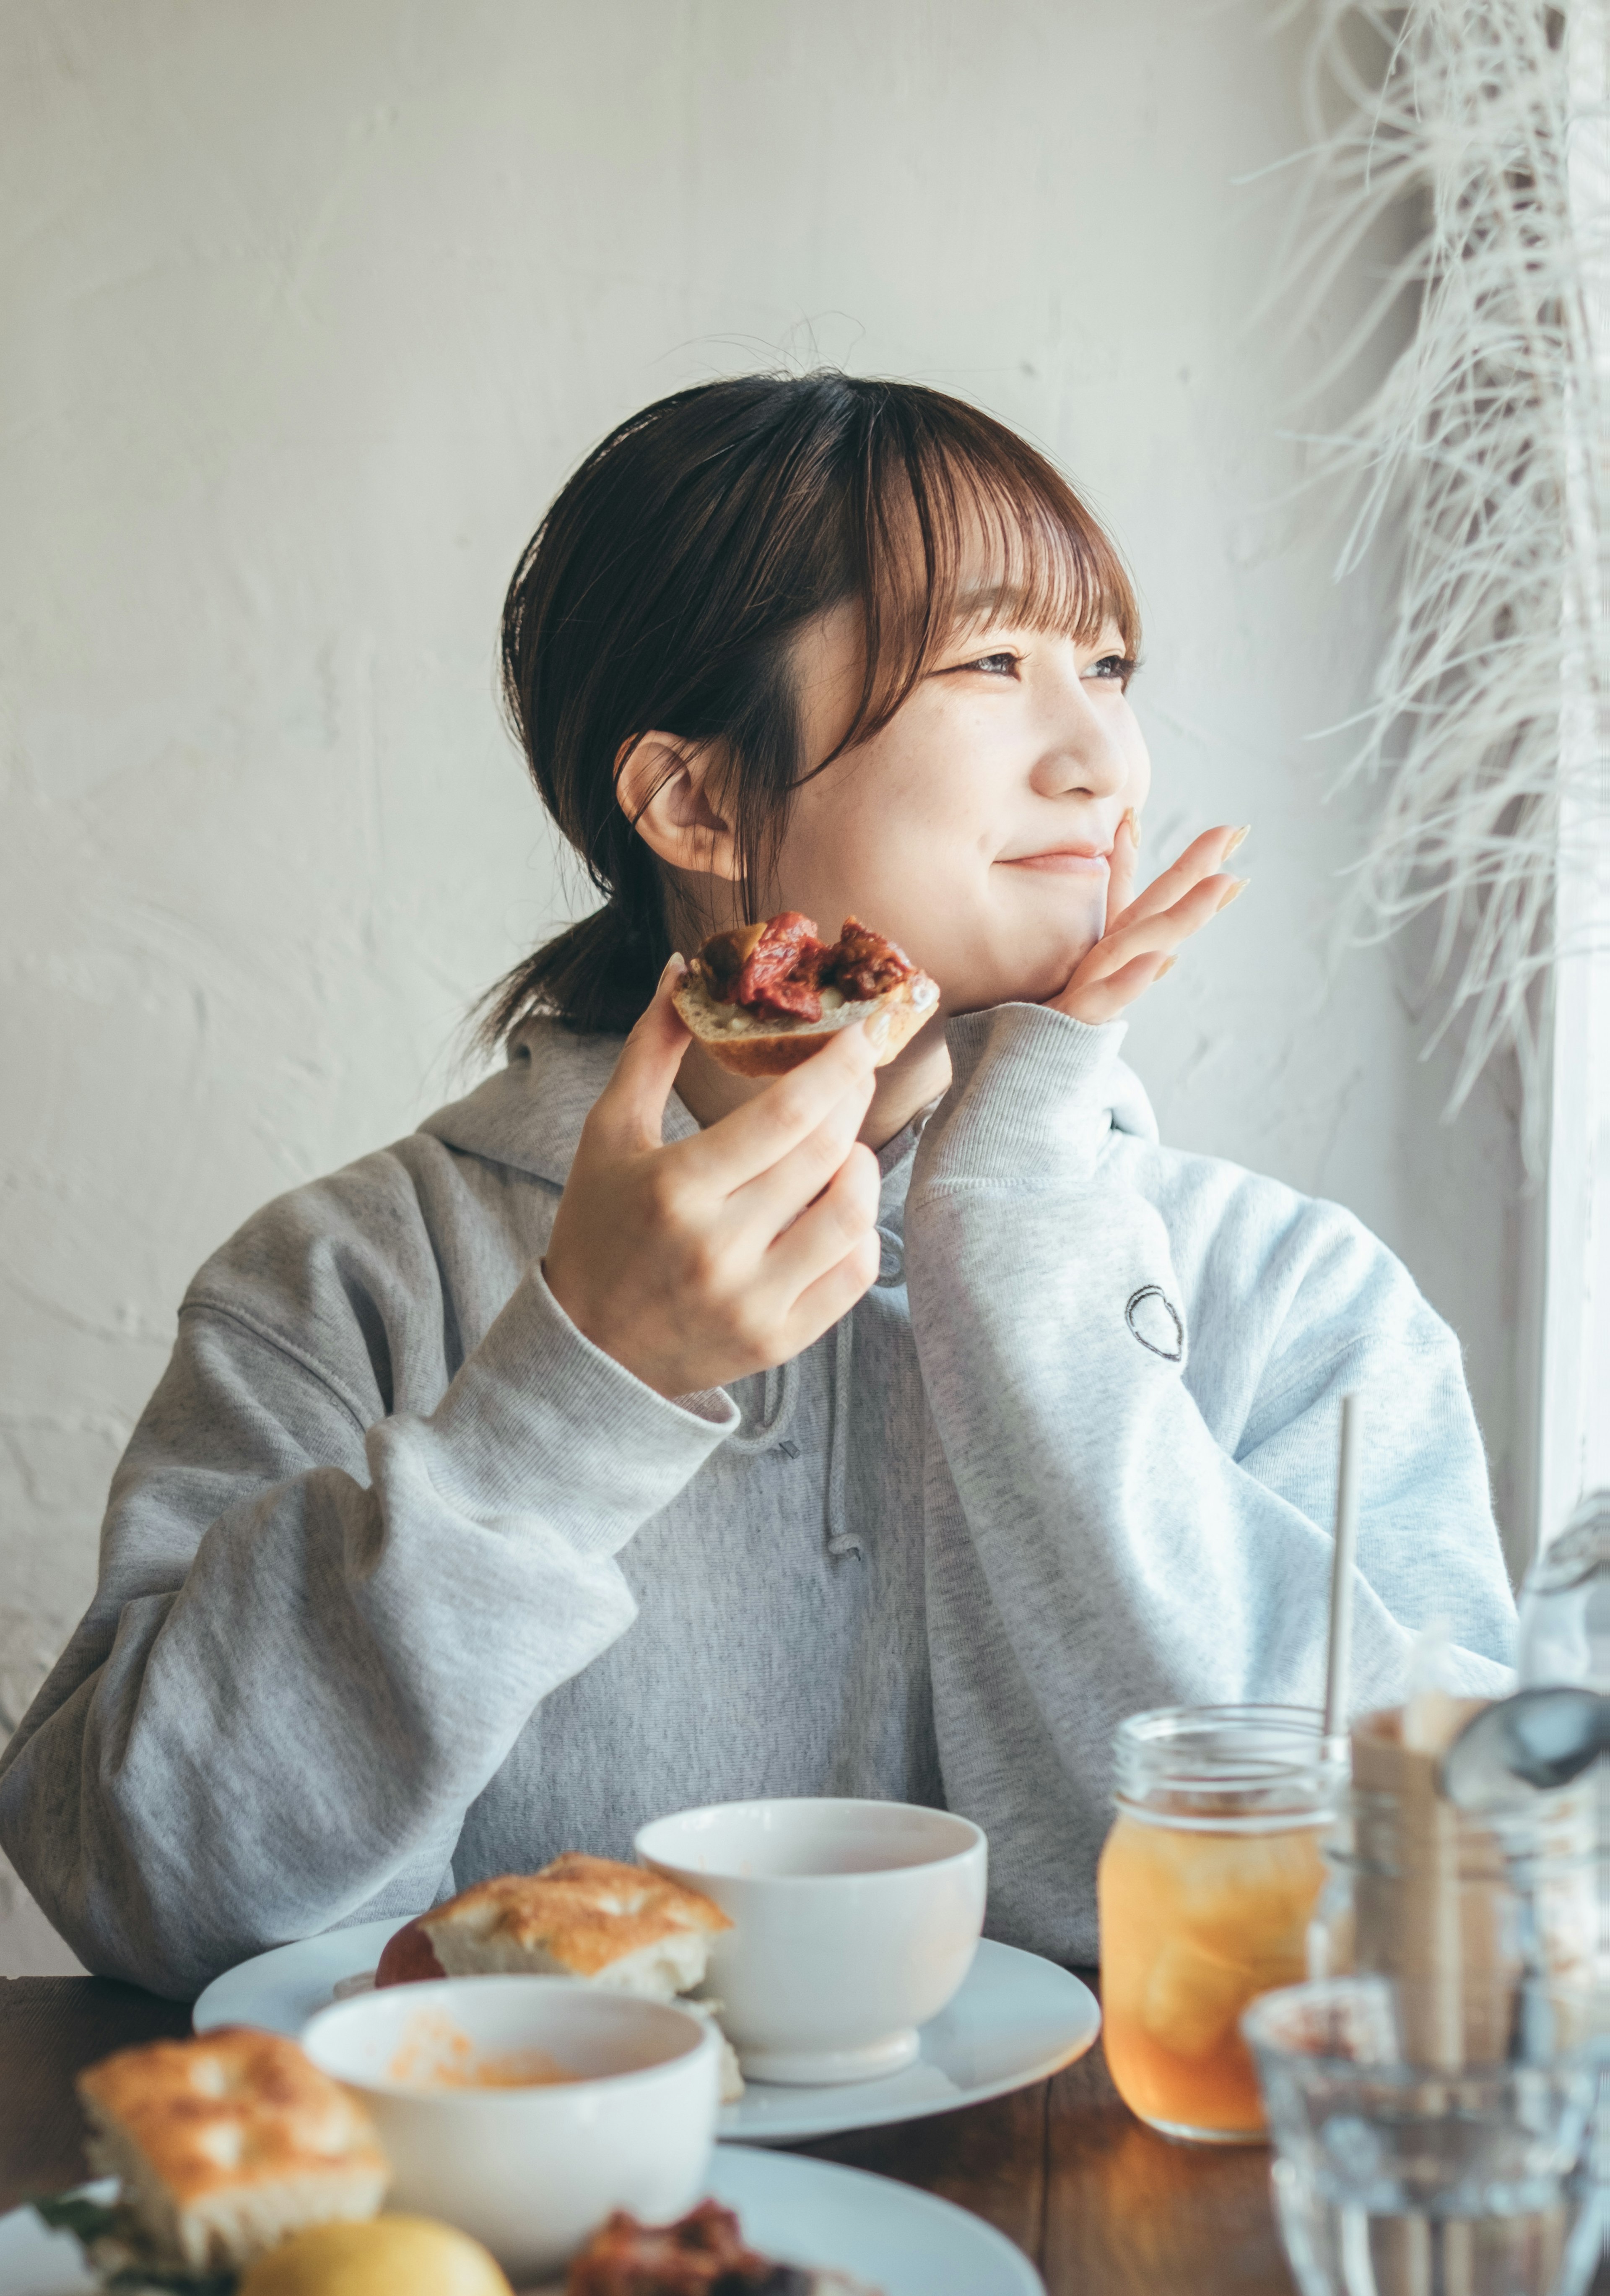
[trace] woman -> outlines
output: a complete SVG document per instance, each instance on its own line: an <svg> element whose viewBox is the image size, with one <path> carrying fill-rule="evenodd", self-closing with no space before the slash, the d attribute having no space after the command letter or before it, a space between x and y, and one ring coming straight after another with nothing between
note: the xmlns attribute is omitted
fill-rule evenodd
<svg viewBox="0 0 1610 2296"><path fill-rule="evenodd" d="M58 1929L92 1967L182 1996L266 1944L429 1903L494 1871L534 1867L565 1846L622 1856L644 1817L708 1800L821 1792L948 1803L990 1832L993 1932L1063 1957L1090 1958L1113 1726L1136 1708L1205 1699L1317 1700L1320 1686L1338 1396L1369 1396L1353 1687L1359 1703L1396 1695L1408 1634L1434 1611L1450 1619L1472 1687L1496 1686L1513 1615L1456 1342L1390 1254L1344 1212L1222 1163L1162 1148L1141 1088L1117 1061L1122 1014L1237 891L1231 829L1213 830L1134 898L1148 756L1126 695L1140 636L1132 594L1112 545L1042 457L984 414L926 390L827 375L718 382L660 402L607 439L563 490L517 570L504 619L504 689L538 789L607 899L501 985L488 1026L507 1066L405 1141L268 1206L203 1267L184 1300L175 1355L114 1480L96 1598L4 1756L0 1838ZM881 1070L859 1029L768 1086L731 1078L691 1043L669 1001L684 951L717 928L787 907L887 932L941 983L941 1015Z"/></svg>

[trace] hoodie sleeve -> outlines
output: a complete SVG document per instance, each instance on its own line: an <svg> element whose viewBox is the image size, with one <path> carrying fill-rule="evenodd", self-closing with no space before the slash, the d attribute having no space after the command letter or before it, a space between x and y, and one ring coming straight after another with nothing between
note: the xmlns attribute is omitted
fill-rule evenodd
<svg viewBox="0 0 1610 2296"><path fill-rule="evenodd" d="M1112 1733L1127 1714L1167 1703L1321 1701L1340 1394L1361 1388L1368 1412L1352 1693L1355 1710L1397 1699L1410 1630L1439 1613L1450 1621L1463 1682L1478 1693L1503 1687L1514 1614L1457 1344L1392 1255L1345 1213L1205 1159L1177 1159L1169 1188L1142 1193L1137 1144L1113 1131L1108 1111L1120 1027L1094 1029L1038 1007L1009 1005L952 1023L952 1086L921 1141L906 1215L912 1321L935 1434L928 1476L929 1624L937 1725L948 1799L991 1830L993 1922L1001 1934L1075 1956L1093 1954L1093 1865L1107 1824Z"/></svg>
<svg viewBox="0 0 1610 2296"><path fill-rule="evenodd" d="M365 1369L387 1347L371 1300L355 1285L324 1287L353 1326L343 1377L307 1347L306 1317L270 1319L257 1292L192 1290L170 1365L135 1435L112 1487L95 1601L0 1761L0 1841L53 1923L89 1967L184 1998L249 1953L364 1915L413 1912L441 1893L462 1819L543 1696L584 1668L632 1624L634 1604L614 1555L688 1480L737 1421L724 1393L666 1402L577 1333L532 1268L428 1415L387 1414Z"/></svg>

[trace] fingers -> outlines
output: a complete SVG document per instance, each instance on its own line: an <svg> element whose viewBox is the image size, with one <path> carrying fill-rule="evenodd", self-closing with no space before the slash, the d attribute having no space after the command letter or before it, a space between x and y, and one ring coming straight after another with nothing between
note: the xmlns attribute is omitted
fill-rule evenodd
<svg viewBox="0 0 1610 2296"><path fill-rule="evenodd" d="M1109 906L1109 934L1116 929L1173 906L1198 883L1222 870L1225 859L1246 840L1246 829L1224 824L1203 833L1124 911L1114 914Z"/></svg>
<svg viewBox="0 0 1610 2296"><path fill-rule="evenodd" d="M1136 957L1153 954L1169 955L1239 894L1247 881L1217 874L1204 878L1169 907L1156 913L1136 914L1104 938L1075 970L1070 987L1110 979Z"/></svg>
<svg viewBox="0 0 1610 2296"><path fill-rule="evenodd" d="M1173 964L1176 949L1245 890L1247 881L1217 873L1201 879L1169 907L1150 915L1144 914L1144 901L1132 904L1126 919L1107 935L1082 961L1061 996L1050 1000L1051 1007L1094 1026L1114 1018Z"/></svg>
<svg viewBox="0 0 1610 2296"><path fill-rule="evenodd" d="M673 996L687 969L681 956L674 954L664 968L651 1003L629 1034L611 1078L596 1103L589 1122L623 1146L658 1146L662 1137L665 1108L691 1035L675 1011Z"/></svg>
<svg viewBox="0 0 1610 2296"><path fill-rule="evenodd" d="M788 1345L791 1353L802 1351L852 1309L871 1286L878 1274L879 1253L875 1234L868 1234L830 1270L816 1281L797 1299L789 1321Z"/></svg>
<svg viewBox="0 0 1610 2296"><path fill-rule="evenodd" d="M1142 992L1173 968L1174 956L1155 952L1132 960L1115 973L1084 986L1080 992L1077 1017L1093 1027L1118 1017Z"/></svg>
<svg viewBox="0 0 1610 2296"><path fill-rule="evenodd" d="M861 1086L844 1094L812 1133L729 1199L731 1210L741 1218L752 1219L770 1241L794 1219L832 1182L855 1143L871 1096L875 1078L870 1074Z"/></svg>
<svg viewBox="0 0 1610 2296"><path fill-rule="evenodd" d="M805 1298L848 1262L854 1284L849 1300L859 1298L876 1275L879 1251L875 1227L880 1185L876 1157L862 1144L854 1143L828 1187L772 1244L766 1255L765 1275L787 1297L793 1296L797 1314Z"/></svg>
<svg viewBox="0 0 1610 2296"><path fill-rule="evenodd" d="M1115 836L1110 863L1105 931L1112 931L1132 900L1139 862L1140 834L1136 811L1132 806L1123 816Z"/></svg>
<svg viewBox="0 0 1610 2296"><path fill-rule="evenodd" d="M875 1053L860 1022L832 1034L822 1050L769 1086L765 1091L718 1122L688 1147L691 1160L696 1154L701 1173L724 1192L732 1193L770 1168L811 1135L841 1100L857 1101L856 1127L870 1096Z"/></svg>

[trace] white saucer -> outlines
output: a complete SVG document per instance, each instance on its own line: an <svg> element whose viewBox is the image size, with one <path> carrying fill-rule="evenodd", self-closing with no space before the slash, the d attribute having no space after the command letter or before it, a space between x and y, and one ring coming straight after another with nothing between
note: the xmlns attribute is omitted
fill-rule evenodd
<svg viewBox="0 0 1610 2296"><path fill-rule="evenodd" d="M1043 2296L1043 2283L1016 2245L982 2220L933 2195L857 2170L816 2161L722 2146L715 2152L708 2190L739 2214L747 2237L756 2248L780 2259L821 2269L836 2268L895 2296ZM76 2241L47 2232L29 2208L0 2218L0 2296L102 2296L99 2284L85 2271ZM107 2183L87 2188L96 2198L110 2197L116 2186Z"/></svg>
<svg viewBox="0 0 1610 2296"><path fill-rule="evenodd" d="M922 2029L920 2054L913 2065L878 2081L814 2089L750 2084L741 2100L723 2109L718 2133L724 2141L749 2144L794 2143L959 2109L1043 2079L1088 2050L1099 2031L1100 2012L1091 1992L1069 1972L1037 1956L985 1939L961 1990L948 2008ZM311 2015L329 2004L336 1985L373 1970L383 1945L402 1923L388 1921L339 1929L257 1956L217 1979L197 2001L192 2017L198 2032L227 2023L249 2023L298 2037Z"/></svg>

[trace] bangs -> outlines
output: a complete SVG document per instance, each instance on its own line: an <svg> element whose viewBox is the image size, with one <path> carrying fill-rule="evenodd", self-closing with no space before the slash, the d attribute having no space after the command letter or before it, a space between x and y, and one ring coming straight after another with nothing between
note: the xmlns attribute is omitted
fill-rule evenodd
<svg viewBox="0 0 1610 2296"><path fill-rule="evenodd" d="M879 408L864 443L860 497L850 512L851 593L859 596L863 618L863 684L856 716L833 756L841 756L883 729L944 652L974 630L999 619L1091 644L1108 621L1117 625L1127 655L1139 654L1141 630L1133 589L1116 549L1071 488L1045 457L1004 426L961 402L924 390Z"/></svg>

